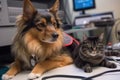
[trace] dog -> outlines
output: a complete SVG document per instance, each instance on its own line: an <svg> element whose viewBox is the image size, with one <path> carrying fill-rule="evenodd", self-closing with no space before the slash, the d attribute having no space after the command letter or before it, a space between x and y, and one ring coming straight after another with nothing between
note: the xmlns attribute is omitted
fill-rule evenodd
<svg viewBox="0 0 120 80"><path fill-rule="evenodd" d="M23 14L18 16L16 21L17 31L18 31L13 41L12 48L11 46L11 51L14 55L15 59L13 63L11 64L10 68L2 77L3 80L8 80L14 77L15 75L23 70L32 69L31 73L28 75L28 79L34 79L39 77L45 72L52 69L59 67L65 66L71 64L73 61L69 54L69 52L64 50L63 47L63 31L60 26L61 26L61 22L59 16L58 18L59 0L56 0L53 6L48 10L44 13L38 13L37 10L32 4L30 0L24 0L23 9ZM31 60L32 60L32 58L35 62L34 64Z"/></svg>

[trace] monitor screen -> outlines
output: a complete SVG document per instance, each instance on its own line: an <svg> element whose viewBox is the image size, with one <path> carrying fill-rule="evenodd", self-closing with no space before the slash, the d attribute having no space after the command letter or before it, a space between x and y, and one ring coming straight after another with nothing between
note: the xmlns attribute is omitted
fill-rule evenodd
<svg viewBox="0 0 120 80"><path fill-rule="evenodd" d="M95 8L95 0L73 0L73 5L74 11L77 11L90 9Z"/></svg>

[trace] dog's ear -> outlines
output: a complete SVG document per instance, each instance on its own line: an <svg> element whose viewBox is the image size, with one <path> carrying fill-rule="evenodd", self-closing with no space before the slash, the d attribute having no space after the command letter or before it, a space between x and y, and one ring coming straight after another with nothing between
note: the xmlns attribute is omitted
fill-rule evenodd
<svg viewBox="0 0 120 80"><path fill-rule="evenodd" d="M30 1L31 0L24 0L23 9L23 18L24 20L28 20L31 19L34 14L35 14L36 10L35 8Z"/></svg>
<svg viewBox="0 0 120 80"><path fill-rule="evenodd" d="M57 21L57 27L59 28L62 23L60 18L59 17L58 12L59 8L59 4L60 4L59 0L56 0L56 1L53 6L49 9L49 13L50 11L55 17Z"/></svg>
<svg viewBox="0 0 120 80"><path fill-rule="evenodd" d="M56 1L53 6L48 10L55 15L56 15L57 11L58 13L59 7L59 0L56 0Z"/></svg>

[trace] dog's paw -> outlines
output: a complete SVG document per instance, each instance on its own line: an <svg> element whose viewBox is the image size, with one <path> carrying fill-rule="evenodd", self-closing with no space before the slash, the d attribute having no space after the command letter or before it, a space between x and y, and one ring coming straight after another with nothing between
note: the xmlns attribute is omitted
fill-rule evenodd
<svg viewBox="0 0 120 80"><path fill-rule="evenodd" d="M28 75L28 79L30 80L38 78L42 75L40 74L31 73Z"/></svg>
<svg viewBox="0 0 120 80"><path fill-rule="evenodd" d="M3 75L2 76L2 80L9 80L13 78L14 76L9 75L5 74Z"/></svg>

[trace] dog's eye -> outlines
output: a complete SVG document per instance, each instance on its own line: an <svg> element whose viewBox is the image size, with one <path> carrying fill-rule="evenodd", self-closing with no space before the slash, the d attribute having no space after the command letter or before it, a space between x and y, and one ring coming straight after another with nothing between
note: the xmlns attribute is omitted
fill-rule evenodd
<svg viewBox="0 0 120 80"><path fill-rule="evenodd" d="M40 31L42 31L42 29L44 26L44 24L38 23L40 24L36 24L36 29Z"/></svg>
<svg viewBox="0 0 120 80"><path fill-rule="evenodd" d="M35 24L40 27L45 27L46 26L45 23L39 22Z"/></svg>
<svg viewBox="0 0 120 80"><path fill-rule="evenodd" d="M47 26L43 23L39 23L39 26L43 27Z"/></svg>
<svg viewBox="0 0 120 80"><path fill-rule="evenodd" d="M35 28L39 31L42 31L42 29L38 26Z"/></svg>
<svg viewBox="0 0 120 80"><path fill-rule="evenodd" d="M54 25L57 23L55 22L51 23Z"/></svg>
<svg viewBox="0 0 120 80"><path fill-rule="evenodd" d="M56 22L51 23L55 26L56 26Z"/></svg>

